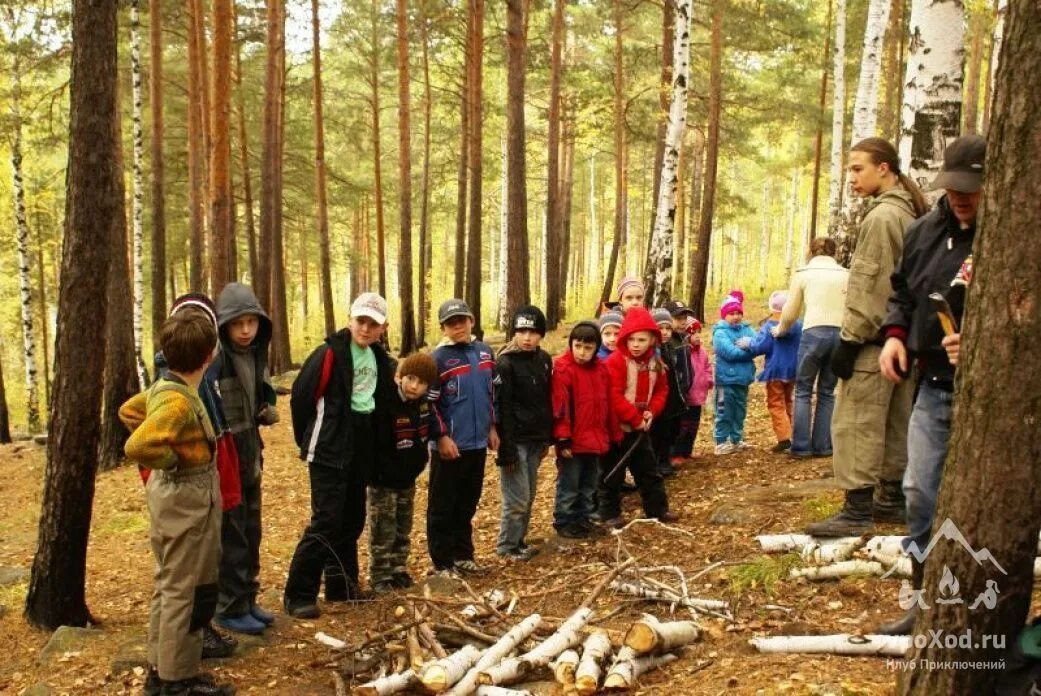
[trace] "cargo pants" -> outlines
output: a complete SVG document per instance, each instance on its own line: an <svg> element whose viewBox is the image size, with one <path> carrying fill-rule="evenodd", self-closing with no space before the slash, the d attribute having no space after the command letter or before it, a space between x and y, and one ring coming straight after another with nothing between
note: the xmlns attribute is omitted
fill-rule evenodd
<svg viewBox="0 0 1041 696"><path fill-rule="evenodd" d="M370 540L370 582L373 586L377 584L390 582L395 576L407 572L407 561L410 551L410 541L413 523L415 488L399 489L371 486L368 489L368 520Z"/></svg>

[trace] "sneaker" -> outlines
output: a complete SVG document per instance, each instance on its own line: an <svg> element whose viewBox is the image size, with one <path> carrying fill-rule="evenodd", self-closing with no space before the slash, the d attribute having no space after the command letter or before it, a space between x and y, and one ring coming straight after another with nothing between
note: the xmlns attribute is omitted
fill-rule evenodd
<svg viewBox="0 0 1041 696"><path fill-rule="evenodd" d="M792 459L801 460L809 459L816 456L809 452L797 452L790 449L787 452L787 456Z"/></svg>
<svg viewBox="0 0 1041 696"><path fill-rule="evenodd" d="M146 679L144 684L143 691L144 696L160 696L162 687L162 681L159 677L156 667L149 665Z"/></svg>
<svg viewBox="0 0 1041 696"><path fill-rule="evenodd" d="M392 576L391 583L397 588L405 589L413 587L415 583L413 579L408 572L402 572L396 573Z"/></svg>
<svg viewBox="0 0 1041 696"><path fill-rule="evenodd" d="M286 604L285 611L290 617L297 619L316 619L322 614L316 603L312 602L299 602L301 603Z"/></svg>
<svg viewBox="0 0 1041 696"><path fill-rule="evenodd" d="M397 589L391 580L376 583L372 585L372 591L374 595L385 595L393 592Z"/></svg>
<svg viewBox="0 0 1041 696"><path fill-rule="evenodd" d="M600 538L607 535L607 531L602 526L591 519L588 519L581 522L580 524L590 537Z"/></svg>
<svg viewBox="0 0 1041 696"><path fill-rule="evenodd" d="M724 442L715 446L715 454L718 456L722 456L734 453L736 450L735 446L729 442Z"/></svg>
<svg viewBox="0 0 1041 696"><path fill-rule="evenodd" d="M734 444L735 449L738 450L752 449L753 445L742 440Z"/></svg>
<svg viewBox="0 0 1041 696"><path fill-rule="evenodd" d="M255 619L268 626L272 625L275 621L275 617L273 613L255 604L250 607L250 613Z"/></svg>
<svg viewBox="0 0 1041 696"><path fill-rule="evenodd" d="M779 442L771 448L771 453L782 453L790 450L791 446L791 440L784 440Z"/></svg>
<svg viewBox="0 0 1041 696"><path fill-rule="evenodd" d="M480 566L474 561L471 558L466 560L457 560L454 565L455 570L465 575L482 575L486 573L486 569Z"/></svg>
<svg viewBox="0 0 1041 696"><path fill-rule="evenodd" d="M231 656L239 642L233 637L229 635L225 635L218 631L210 625L203 627L203 636L202 659L212 659L223 658ZM147 682L146 684L146 694L147 692Z"/></svg>
<svg viewBox="0 0 1041 696"><path fill-rule="evenodd" d="M435 576L448 579L460 579L461 575L453 566L448 568L437 569L431 573Z"/></svg>
<svg viewBox="0 0 1041 696"><path fill-rule="evenodd" d="M671 511L667 511L656 518L661 522L666 523L670 523L677 522L680 518L679 514Z"/></svg>
<svg viewBox="0 0 1041 696"><path fill-rule="evenodd" d="M590 537L590 533L584 525L575 523L564 525L557 529L557 535L563 538L570 539L585 539Z"/></svg>
<svg viewBox="0 0 1041 696"><path fill-rule="evenodd" d="M234 632L249 635L257 635L262 634L267 625L254 618L249 612L237 616L219 615L215 618L215 623L225 629Z"/></svg>
<svg viewBox="0 0 1041 696"><path fill-rule="evenodd" d="M659 475L663 478L670 478L677 475L677 473L674 467L670 464L664 466L659 466L658 471Z"/></svg>
<svg viewBox="0 0 1041 696"><path fill-rule="evenodd" d="M162 681L160 696L233 696L236 692L235 687L229 684L217 684L210 675L198 675L189 679L173 681Z"/></svg>

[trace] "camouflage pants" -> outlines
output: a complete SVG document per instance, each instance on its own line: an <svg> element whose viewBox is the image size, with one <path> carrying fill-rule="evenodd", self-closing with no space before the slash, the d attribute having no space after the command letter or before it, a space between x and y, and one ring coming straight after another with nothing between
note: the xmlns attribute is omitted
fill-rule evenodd
<svg viewBox="0 0 1041 696"><path fill-rule="evenodd" d="M410 549L410 539L412 528L415 490L414 486L404 490L372 486L368 487L368 519L370 542L370 584L375 585L382 582L389 582L395 574L407 572L406 564Z"/></svg>

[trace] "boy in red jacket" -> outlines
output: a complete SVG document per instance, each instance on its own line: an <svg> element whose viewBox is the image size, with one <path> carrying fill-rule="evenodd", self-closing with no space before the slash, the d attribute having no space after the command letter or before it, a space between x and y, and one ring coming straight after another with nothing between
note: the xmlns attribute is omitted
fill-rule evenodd
<svg viewBox="0 0 1041 696"><path fill-rule="evenodd" d="M568 351L554 360L552 385L553 429L557 458L557 483L553 525L559 536L566 538L586 538L603 532L591 519L594 512L599 461L609 451L612 435L621 436L609 404L610 379L605 364L596 356L602 342L597 322L581 321L570 332Z"/></svg>
<svg viewBox="0 0 1041 696"><path fill-rule="evenodd" d="M661 334L650 313L642 307L632 307L627 313L618 337L618 349L605 361L610 377L610 406L619 424L615 439L621 440L604 459L602 469L599 514L605 525L616 528L623 526L621 515L621 487L626 467L632 474L638 487L646 516L666 522L677 521L678 515L670 512L663 480L656 470L656 461L648 433L653 422L664 410L668 392L666 368L654 349L661 343Z"/></svg>

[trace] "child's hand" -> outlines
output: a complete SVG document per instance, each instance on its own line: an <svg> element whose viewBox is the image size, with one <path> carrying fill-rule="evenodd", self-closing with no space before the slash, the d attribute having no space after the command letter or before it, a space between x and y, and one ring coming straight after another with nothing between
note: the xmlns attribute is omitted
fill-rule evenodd
<svg viewBox="0 0 1041 696"><path fill-rule="evenodd" d="M637 427L636 430L643 431L645 432L650 430L653 419L653 414L649 411L644 411L642 415L643 417L643 421L640 426Z"/></svg>
<svg viewBox="0 0 1041 696"><path fill-rule="evenodd" d="M451 460L458 459L460 455L457 445L451 437L445 435L438 439L438 452L440 457L445 460Z"/></svg>
<svg viewBox="0 0 1041 696"><path fill-rule="evenodd" d="M570 439L562 439L557 441L555 447L557 459L569 459L573 457L572 447L572 443Z"/></svg>
<svg viewBox="0 0 1041 696"><path fill-rule="evenodd" d="M257 414L257 420L259 424L269 426L278 423L280 419L277 409L272 404L265 404Z"/></svg>
<svg viewBox="0 0 1041 696"><path fill-rule="evenodd" d="M779 325L776 325L770 329L770 335L775 338L778 338L781 334L780 330Z"/></svg>
<svg viewBox="0 0 1041 696"><path fill-rule="evenodd" d="M735 345L739 348L746 350L748 350L750 346L751 340L747 337L742 337L735 340Z"/></svg>
<svg viewBox="0 0 1041 696"><path fill-rule="evenodd" d="M494 425L492 425L489 432L488 441L488 448L494 451L498 451L500 444L500 438Z"/></svg>

